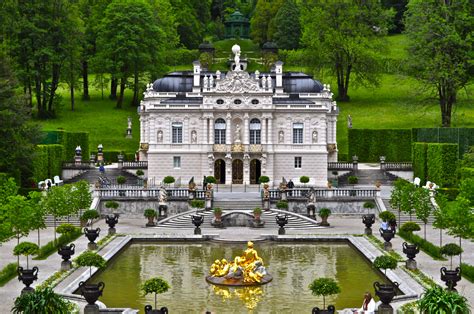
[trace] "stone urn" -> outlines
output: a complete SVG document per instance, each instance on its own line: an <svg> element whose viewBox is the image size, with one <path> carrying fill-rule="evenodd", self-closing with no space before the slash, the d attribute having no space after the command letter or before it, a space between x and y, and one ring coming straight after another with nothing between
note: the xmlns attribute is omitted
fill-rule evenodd
<svg viewBox="0 0 474 314"><path fill-rule="evenodd" d="M445 266L440 269L441 276L441 280L446 283L447 289L452 291L456 291L455 287L457 284L457 282L461 280L461 271L459 267L453 270L448 270Z"/></svg>
<svg viewBox="0 0 474 314"><path fill-rule="evenodd" d="M150 305L146 305L144 309L145 310L145 314L167 314L169 313L167 307L161 307L163 308L153 310L152 306Z"/></svg>
<svg viewBox="0 0 474 314"><path fill-rule="evenodd" d="M307 207L307 214L308 218L315 220L316 220L316 208L314 204L308 204Z"/></svg>
<svg viewBox="0 0 474 314"><path fill-rule="evenodd" d="M158 208L158 214L157 221L164 219L167 217L167 213L168 207L167 205L160 204Z"/></svg>
<svg viewBox="0 0 474 314"><path fill-rule="evenodd" d="M85 298L88 303L88 305L95 305L95 303L102 294L104 289L105 285L102 281L97 284L86 284L85 282L81 281L79 284L79 289L81 293L81 295Z"/></svg>
<svg viewBox="0 0 474 314"><path fill-rule="evenodd" d="M58 254L62 257L63 261L61 263L61 270L68 270L72 268L71 264L72 264L70 260L71 256L75 254L75 246L72 242L70 245L61 246L58 250Z"/></svg>
<svg viewBox="0 0 474 314"><path fill-rule="evenodd" d="M97 245L95 242L95 241L99 235L100 231L100 228L94 229L92 229L84 228L84 233L90 242L88 244L88 249L91 250L95 250L97 249Z"/></svg>
<svg viewBox="0 0 474 314"><path fill-rule="evenodd" d="M415 244L409 244L405 241L402 246L403 248L403 253L409 258L406 262L406 267L413 270L417 268L417 265L415 260L414 259L419 252L420 251L417 245Z"/></svg>
<svg viewBox="0 0 474 314"><path fill-rule="evenodd" d="M312 310L312 314L332 314L336 313L335 307L332 305L328 305L327 310L323 309L319 309L319 307L314 307Z"/></svg>
<svg viewBox="0 0 474 314"><path fill-rule="evenodd" d="M393 282L393 284L383 284L378 282L374 282L373 286L375 291L375 294L381 299L379 300L383 303L379 306L379 313L381 309L393 309L390 305L390 303L393 299L397 292L398 286L400 285L396 282Z"/></svg>
<svg viewBox="0 0 474 314"><path fill-rule="evenodd" d="M34 288L30 287L31 284L38 279L37 275L39 270L35 265L32 269L24 269L23 267L19 266L17 270L18 276L18 280L22 282L25 286L22 291L21 294L26 293L33 292Z"/></svg>
<svg viewBox="0 0 474 314"><path fill-rule="evenodd" d="M201 226L204 221L204 216L200 215L192 215L191 218L192 218L192 222L195 226L194 233L196 235L200 235L201 233L200 224Z"/></svg>
<svg viewBox="0 0 474 314"><path fill-rule="evenodd" d="M107 215L105 221L108 225L109 226L109 230L108 231L109 235L112 235L116 233L115 225L119 222L118 221L119 215L115 213L116 214L111 215Z"/></svg>
<svg viewBox="0 0 474 314"><path fill-rule="evenodd" d="M390 243L391 239L393 239L395 235L395 230L393 229L384 229L380 228L379 230L382 237L385 240L384 245L384 249L388 251L392 250L392 244Z"/></svg>
<svg viewBox="0 0 474 314"><path fill-rule="evenodd" d="M276 222L279 226L278 234L280 235L284 235L285 234L285 230L284 226L288 223L288 218L286 214L284 215L277 215L275 216Z"/></svg>
<svg viewBox="0 0 474 314"><path fill-rule="evenodd" d="M375 214L366 214L362 216L362 221L366 228L365 229L365 234L368 235L372 235L372 230L371 228L372 226L375 222Z"/></svg>

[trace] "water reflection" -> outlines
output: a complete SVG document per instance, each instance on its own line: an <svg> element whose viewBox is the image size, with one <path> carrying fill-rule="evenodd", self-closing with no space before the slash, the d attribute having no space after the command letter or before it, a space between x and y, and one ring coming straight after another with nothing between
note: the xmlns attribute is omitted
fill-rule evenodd
<svg viewBox="0 0 474 314"><path fill-rule="evenodd" d="M240 299L247 309L252 310L256 308L258 304L264 296L263 290L260 286L250 287L241 287L235 288L225 287L213 286L213 291L217 297L218 296L222 297L222 301L224 302L227 300Z"/></svg>

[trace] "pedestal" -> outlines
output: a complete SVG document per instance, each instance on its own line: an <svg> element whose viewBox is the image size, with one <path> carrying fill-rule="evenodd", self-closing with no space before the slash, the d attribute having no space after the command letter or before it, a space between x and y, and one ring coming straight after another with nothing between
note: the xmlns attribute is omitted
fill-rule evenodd
<svg viewBox="0 0 474 314"><path fill-rule="evenodd" d="M195 193L197 193L193 190L189 190L188 194L188 198L189 200L193 200L195 197Z"/></svg>
<svg viewBox="0 0 474 314"><path fill-rule="evenodd" d="M201 229L198 227L197 226L194 230L194 235L201 235Z"/></svg>
<svg viewBox="0 0 474 314"><path fill-rule="evenodd" d="M99 152L97 155L97 162L100 163L104 161L103 155L104 154Z"/></svg>
<svg viewBox="0 0 474 314"><path fill-rule="evenodd" d="M380 304L378 308L378 314L393 314L394 312L393 308L389 305L384 304Z"/></svg>
<svg viewBox="0 0 474 314"><path fill-rule="evenodd" d="M212 199L209 198L205 200L205 209L207 210L211 210L212 208Z"/></svg>
<svg viewBox="0 0 474 314"><path fill-rule="evenodd" d="M72 267L72 263L69 259L68 261L62 261L61 264L61 271L67 271L71 269Z"/></svg>
<svg viewBox="0 0 474 314"><path fill-rule="evenodd" d="M408 259L406 262L406 268L410 269L411 270L415 270L417 269L417 265L416 260L412 259Z"/></svg>
<svg viewBox="0 0 474 314"><path fill-rule="evenodd" d="M281 199L282 201L286 201L287 199L287 191L285 190L283 191L281 191Z"/></svg>
<svg viewBox="0 0 474 314"><path fill-rule="evenodd" d="M84 308L84 314L98 314L100 313L98 305L94 304L94 305L87 304Z"/></svg>
<svg viewBox="0 0 474 314"><path fill-rule="evenodd" d="M263 202L263 210L266 211L270 209L270 201L268 199L264 199Z"/></svg>
<svg viewBox="0 0 474 314"><path fill-rule="evenodd" d="M365 232L364 230L365 235L372 235L372 229L370 228L365 228Z"/></svg>
<svg viewBox="0 0 474 314"><path fill-rule="evenodd" d="M131 128L127 128L126 138L132 138L132 129Z"/></svg>
<svg viewBox="0 0 474 314"><path fill-rule="evenodd" d="M111 236L116 234L116 229L114 228L109 228L108 231L108 235L110 235Z"/></svg>
<svg viewBox="0 0 474 314"><path fill-rule="evenodd" d="M76 165L80 165L82 162L82 156L75 156L74 159Z"/></svg>
<svg viewBox="0 0 474 314"><path fill-rule="evenodd" d="M88 250L97 250L98 246L95 242L89 242L88 245Z"/></svg>
<svg viewBox="0 0 474 314"><path fill-rule="evenodd" d="M284 227L280 227L278 230L278 235L285 235L285 228Z"/></svg>
<svg viewBox="0 0 474 314"><path fill-rule="evenodd" d="M384 250L388 251L392 251L392 246L391 242L384 242Z"/></svg>

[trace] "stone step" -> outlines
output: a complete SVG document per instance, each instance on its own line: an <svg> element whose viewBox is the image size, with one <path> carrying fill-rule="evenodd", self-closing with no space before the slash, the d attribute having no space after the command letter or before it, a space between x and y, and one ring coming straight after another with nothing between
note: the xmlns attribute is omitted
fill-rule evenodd
<svg viewBox="0 0 474 314"><path fill-rule="evenodd" d="M415 212L414 214L413 212L412 216L410 221L410 215L407 214L403 212L400 215L400 224L411 221L414 222L422 226L424 225L424 222L416 218ZM382 200L387 210L388 210L395 214L398 224L399 218L399 213L397 209L394 209L390 206L389 199L384 199ZM431 215L428 218L428 224L431 225L434 221L434 217L435 216Z"/></svg>
<svg viewBox="0 0 474 314"><path fill-rule="evenodd" d="M127 172L120 169L106 168L104 173L107 178L112 182L116 181L117 177L124 176L129 184L135 184L137 181L137 177ZM98 178L102 176L98 168L94 168L86 171L83 173L71 179L66 181L65 183L72 183L77 182L83 180L87 181L92 184L96 183L98 180Z"/></svg>
<svg viewBox="0 0 474 314"><path fill-rule="evenodd" d="M80 219L79 215L70 215L72 216L57 218L56 221L56 226L58 226L63 223L68 223L73 225L77 227L81 227ZM44 220L46 227L54 227L54 217L51 215L46 215Z"/></svg>
<svg viewBox="0 0 474 314"><path fill-rule="evenodd" d="M165 221L157 223L159 227L172 228L194 228L191 216L195 214L195 212L187 212L189 213L181 214L177 215ZM309 228L313 228L318 227L317 222L312 220L308 220L300 217L294 214L295 213L286 212L288 215L288 224L284 227L294 229ZM276 223L275 216L281 213L280 212L271 210L263 212L261 216L261 220L265 222L265 226L278 227ZM208 228L212 228L211 223L214 217L213 211L204 211L199 213L204 216L204 222L200 227ZM244 212L250 214L249 219L251 219L252 211L237 211L241 213ZM233 211L223 211L223 215L224 215Z"/></svg>

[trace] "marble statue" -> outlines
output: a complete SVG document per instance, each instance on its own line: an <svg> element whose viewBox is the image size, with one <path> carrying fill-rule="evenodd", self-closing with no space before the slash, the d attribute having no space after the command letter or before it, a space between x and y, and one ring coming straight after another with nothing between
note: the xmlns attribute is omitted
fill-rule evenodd
<svg viewBox="0 0 474 314"><path fill-rule="evenodd" d="M318 143L318 133L315 129L312 133L312 143Z"/></svg>
<svg viewBox="0 0 474 314"><path fill-rule="evenodd" d="M308 193L308 204L311 205L315 203L316 203L316 192L314 188L312 186Z"/></svg>
<svg viewBox="0 0 474 314"><path fill-rule="evenodd" d="M284 133L283 131L279 131L279 135L278 140L279 138L279 143L283 143L284 141Z"/></svg>
<svg viewBox="0 0 474 314"><path fill-rule="evenodd" d="M353 124L352 123L352 119L351 115L348 115L347 118L348 129L351 129Z"/></svg>
<svg viewBox="0 0 474 314"><path fill-rule="evenodd" d="M197 132L193 130L191 133L191 141L193 144L197 143Z"/></svg>
<svg viewBox="0 0 474 314"><path fill-rule="evenodd" d="M160 187L159 194L159 204L164 204L166 203L168 199L168 195L166 190L163 185Z"/></svg>
<svg viewBox="0 0 474 314"><path fill-rule="evenodd" d="M239 72L241 71L240 60L240 55L241 53L240 46L236 44L232 46L232 51L234 54L234 61L235 65L234 70L235 72Z"/></svg>
<svg viewBox="0 0 474 314"><path fill-rule="evenodd" d="M163 133L160 129L160 131L158 131L157 136L157 141L158 143L162 143L163 139Z"/></svg>
<svg viewBox="0 0 474 314"><path fill-rule="evenodd" d="M240 143L241 141L241 129L240 124L238 124L236 125L235 136L235 140L234 138L235 143Z"/></svg>
<svg viewBox="0 0 474 314"><path fill-rule="evenodd" d="M268 276L267 272L264 266L263 259L259 257L258 253L254 248L253 242L249 241L247 244L247 249L240 256L236 256L233 260L228 262L227 259L217 260L211 265L208 280L212 283L212 278L223 277L231 282L235 283L235 280L248 284L261 284L264 276Z"/></svg>
<svg viewBox="0 0 474 314"><path fill-rule="evenodd" d="M128 127L126 128L131 129L132 127L132 118L130 117L129 116L127 120L128 124Z"/></svg>

